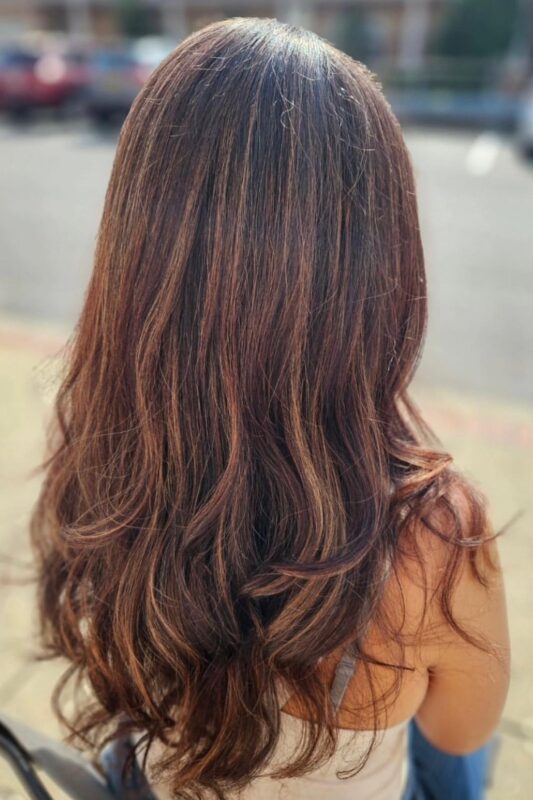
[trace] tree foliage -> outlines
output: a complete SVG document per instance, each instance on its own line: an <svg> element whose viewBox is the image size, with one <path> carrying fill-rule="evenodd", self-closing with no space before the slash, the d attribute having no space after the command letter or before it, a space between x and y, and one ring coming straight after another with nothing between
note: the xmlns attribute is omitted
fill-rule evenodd
<svg viewBox="0 0 533 800"><path fill-rule="evenodd" d="M120 30L123 35L133 38L156 33L154 28L152 16L148 8L140 5L139 0L119 0L117 7L117 11Z"/></svg>
<svg viewBox="0 0 533 800"><path fill-rule="evenodd" d="M452 0L434 39L432 50L434 55L446 57L469 58L488 58L502 56L509 47L515 32L520 6L520 0Z"/></svg>

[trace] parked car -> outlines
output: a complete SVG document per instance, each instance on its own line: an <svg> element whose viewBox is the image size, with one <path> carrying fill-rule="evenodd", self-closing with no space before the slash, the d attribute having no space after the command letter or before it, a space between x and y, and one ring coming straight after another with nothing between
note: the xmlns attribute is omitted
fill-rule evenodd
<svg viewBox="0 0 533 800"><path fill-rule="evenodd" d="M0 51L0 108L16 114L26 113L35 109L48 108L63 109L79 101L89 78L87 59L82 51L53 49L39 50L20 45L13 45Z"/></svg>
<svg viewBox="0 0 533 800"><path fill-rule="evenodd" d="M434 90L391 90L386 93L392 106L402 123L418 123L508 131L513 130L516 125L518 106L516 98L497 91L459 92L449 92Z"/></svg>
<svg viewBox="0 0 533 800"><path fill-rule="evenodd" d="M0 51L0 108L7 111L22 109L26 109L29 103L33 103L32 99L35 95L35 66L38 60L38 55L33 51L17 46L12 46Z"/></svg>
<svg viewBox="0 0 533 800"><path fill-rule="evenodd" d="M152 71L170 52L176 45L175 41L157 37L145 37L135 41L97 50L92 55L90 78L86 93L86 109L90 118L97 123L106 123L116 115L124 116L128 111L134 99Z"/></svg>

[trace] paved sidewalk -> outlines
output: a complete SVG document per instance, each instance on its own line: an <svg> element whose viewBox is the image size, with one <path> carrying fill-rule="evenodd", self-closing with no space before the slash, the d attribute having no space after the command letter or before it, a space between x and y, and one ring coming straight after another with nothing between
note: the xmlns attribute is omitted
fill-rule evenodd
<svg viewBox="0 0 533 800"><path fill-rule="evenodd" d="M501 539L501 553L506 573L513 648L512 681L509 698L500 728L502 743L493 786L487 800L522 800L529 796L533 782L533 659L531 570L533 565L532 509L533 503L533 417L531 409L424 386L416 386L413 394L445 446L454 454L456 462L490 497L495 527L502 527L521 509L524 513ZM52 685L60 670L58 665L32 663L34 614L32 586L11 584L13 578L28 575L27 520L38 489L39 478L29 476L42 452L44 423L55 388L54 375L58 360L53 357L63 341L61 331L39 328L5 318L0 320L0 396L2 400L0 467L1 492L0 499L0 709L17 716L42 729L57 733L58 728L50 713L49 701ZM15 800L21 797L7 771L0 763L0 800Z"/></svg>

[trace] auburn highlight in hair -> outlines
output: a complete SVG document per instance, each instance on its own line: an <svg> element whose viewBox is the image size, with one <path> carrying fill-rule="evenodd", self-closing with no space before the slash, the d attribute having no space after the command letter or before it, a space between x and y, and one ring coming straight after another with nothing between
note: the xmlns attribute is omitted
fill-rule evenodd
<svg viewBox="0 0 533 800"><path fill-rule="evenodd" d="M308 727L304 748L283 775L303 774L335 750L335 716L317 672L318 662L344 643L353 642L365 660L362 638L371 621L378 621L385 582L401 554L401 533L416 519L427 520L427 533L452 541L440 602L451 621L449 602L460 554L482 541L485 498L456 471L407 393L423 345L427 314L426 280L412 169L398 122L370 71L312 32L271 19L234 18L209 25L186 38L156 69L136 99L121 131L99 230L93 270L81 316L65 352L65 370L57 397L44 483L32 520L32 538L37 560L42 641L49 656L63 656L71 663L55 694L57 714L70 677L91 690L67 721L73 734L97 749L123 726L169 745L158 767L178 798L220 797L247 784L265 766L277 742L281 720L276 687L280 680L297 692L317 725ZM468 531L450 496L457 485L472 509ZM436 506L446 512L446 530L430 522Z"/></svg>

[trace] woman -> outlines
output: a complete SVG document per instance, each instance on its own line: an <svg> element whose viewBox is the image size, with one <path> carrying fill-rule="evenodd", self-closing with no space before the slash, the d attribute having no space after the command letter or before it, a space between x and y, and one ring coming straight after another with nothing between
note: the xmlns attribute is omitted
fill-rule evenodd
<svg viewBox="0 0 533 800"><path fill-rule="evenodd" d="M153 74L136 100L122 129L98 237L94 269L56 405L51 458L31 529L38 559L42 634L50 656L64 656L71 665L54 698L58 714L69 677L85 687L68 722L73 733L94 748L132 740L155 796L273 798L349 797L396 800L405 792L406 726L415 717L418 735L444 754L472 754L488 741L500 717L508 686L508 636L501 573L485 497L454 466L406 393L420 355L426 322L426 283L412 171L397 121L368 70L316 35L272 19L235 18L208 26L184 40Z"/></svg>

